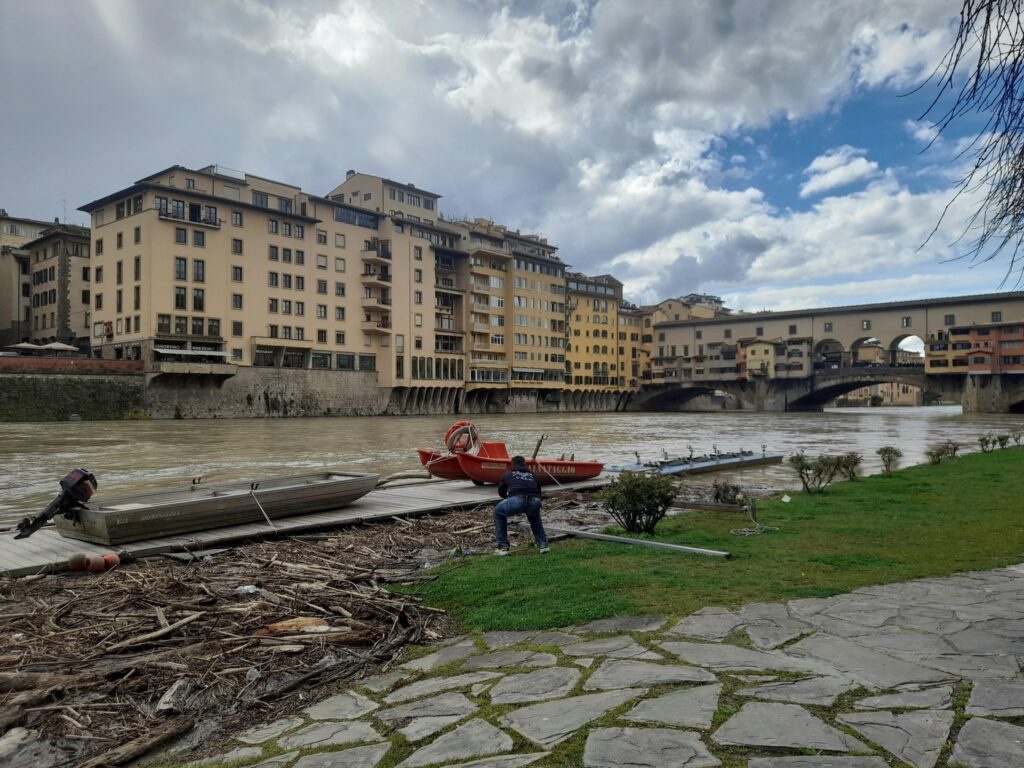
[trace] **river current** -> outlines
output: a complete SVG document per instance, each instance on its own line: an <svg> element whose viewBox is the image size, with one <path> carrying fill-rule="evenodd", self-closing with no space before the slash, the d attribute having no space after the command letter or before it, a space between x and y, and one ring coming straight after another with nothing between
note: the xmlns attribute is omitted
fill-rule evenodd
<svg viewBox="0 0 1024 768"><path fill-rule="evenodd" d="M0 424L0 527L41 510L59 490L58 481L71 468L82 466L97 475L99 498L186 487L195 475L207 482L249 480L303 473L325 467L389 474L419 467L414 448L441 448L441 437L456 416L430 417L350 417L295 419L26 423ZM1024 429L1024 415L962 414L958 405L914 408L838 408L819 413L569 413L474 416L484 439L505 441L511 453L531 454L542 433L546 436L540 455L602 460L610 464L633 463L636 450L644 460L695 453L747 450L789 454L802 449L809 455L854 451L863 453L866 474L880 470L876 448L891 444L903 450L903 465L922 463L927 446L948 439L960 441L966 450L977 450L978 435ZM794 473L785 464L727 473L735 481L778 488L800 487Z"/></svg>

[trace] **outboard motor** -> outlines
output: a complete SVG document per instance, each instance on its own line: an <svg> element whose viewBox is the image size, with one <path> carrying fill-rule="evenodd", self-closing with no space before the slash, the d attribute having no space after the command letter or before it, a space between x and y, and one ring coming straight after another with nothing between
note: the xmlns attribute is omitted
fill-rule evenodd
<svg viewBox="0 0 1024 768"><path fill-rule="evenodd" d="M64 515L67 519L79 520L78 512L86 508L85 504L97 490L98 483L94 475L83 468L78 468L73 470L60 480L61 492L47 507L42 513L33 517L25 517L17 526L17 533L14 538L19 539L28 537L57 515Z"/></svg>

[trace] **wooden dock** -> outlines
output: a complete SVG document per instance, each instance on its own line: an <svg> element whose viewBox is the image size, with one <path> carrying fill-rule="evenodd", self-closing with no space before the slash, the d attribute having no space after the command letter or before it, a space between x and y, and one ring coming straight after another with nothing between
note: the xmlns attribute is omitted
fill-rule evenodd
<svg viewBox="0 0 1024 768"><path fill-rule="evenodd" d="M462 509L499 501L495 486L477 486L465 481L425 481L421 483L399 485L377 489L343 509L275 519L273 529L264 522L224 527L182 535L143 540L115 546L99 545L61 537L53 526L48 526L26 539L14 540L14 530L0 534L0 576L17 577L55 571L64 569L71 554L78 552L97 554L121 552L138 558L169 552L203 550L247 539L265 538L398 517L413 516L455 508ZM587 481L561 484L560 490L584 490L601 486L608 482L605 475Z"/></svg>

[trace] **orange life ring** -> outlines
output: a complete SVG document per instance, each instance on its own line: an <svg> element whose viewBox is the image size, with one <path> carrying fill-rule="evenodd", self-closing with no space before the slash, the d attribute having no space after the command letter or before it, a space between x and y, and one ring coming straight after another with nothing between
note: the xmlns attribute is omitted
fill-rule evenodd
<svg viewBox="0 0 1024 768"><path fill-rule="evenodd" d="M471 421L460 421L450 427L445 434L444 439L445 445L451 453L466 452L479 445L479 433L477 428Z"/></svg>

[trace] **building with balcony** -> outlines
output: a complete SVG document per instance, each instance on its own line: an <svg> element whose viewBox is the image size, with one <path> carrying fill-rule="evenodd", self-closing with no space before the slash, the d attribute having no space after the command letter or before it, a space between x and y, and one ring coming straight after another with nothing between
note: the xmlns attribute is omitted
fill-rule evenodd
<svg viewBox="0 0 1024 768"><path fill-rule="evenodd" d="M88 227L54 224L43 231L40 237L27 243L23 247L29 254L31 286L31 342L40 345L59 341L77 347L88 354L91 325L90 268L90 235Z"/></svg>
<svg viewBox="0 0 1024 768"><path fill-rule="evenodd" d="M31 341L32 310L31 299L30 254L23 246L40 237L46 229L55 226L60 221L48 222L9 215L5 209L0 209L0 349L12 344Z"/></svg>
<svg viewBox="0 0 1024 768"><path fill-rule="evenodd" d="M984 375L1024 373L1024 321L1009 321L952 327L940 334L936 334L926 342L925 364L927 373L940 374L944 373Z"/></svg>
<svg viewBox="0 0 1024 768"><path fill-rule="evenodd" d="M566 276L568 345L566 351L566 388L572 391L618 393L638 390L640 374L640 325L638 313L631 311L623 312L622 283L610 275L588 276L581 273L569 272Z"/></svg>

